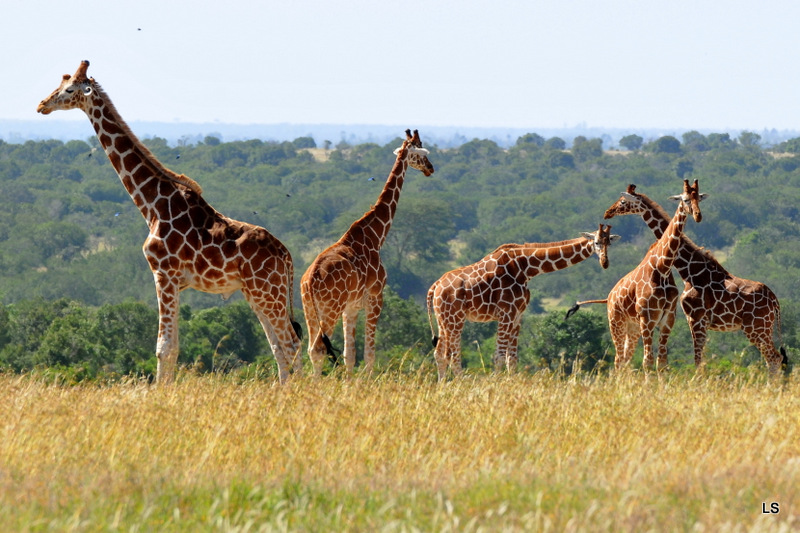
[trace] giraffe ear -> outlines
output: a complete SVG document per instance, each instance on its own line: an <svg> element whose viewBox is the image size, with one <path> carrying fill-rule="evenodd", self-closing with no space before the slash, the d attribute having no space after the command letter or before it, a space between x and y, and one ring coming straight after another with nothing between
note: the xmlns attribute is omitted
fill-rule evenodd
<svg viewBox="0 0 800 533"><path fill-rule="evenodd" d="M625 198L627 200L631 201L635 201L636 199L637 198L628 192L622 192L621 195L621 197Z"/></svg>
<svg viewBox="0 0 800 533"><path fill-rule="evenodd" d="M701 201L705 199L708 195L707 193L700 193L698 197L698 201Z"/></svg>
<svg viewBox="0 0 800 533"><path fill-rule="evenodd" d="M670 200L679 201L681 200L681 195L673 195L668 197Z"/></svg>
<svg viewBox="0 0 800 533"><path fill-rule="evenodd" d="M612 234L609 238L609 244L611 244L621 239L621 237L620 235Z"/></svg>
<svg viewBox="0 0 800 533"><path fill-rule="evenodd" d="M83 89L83 93L85 96L89 96L92 92L92 87L88 85Z"/></svg>
<svg viewBox="0 0 800 533"><path fill-rule="evenodd" d="M591 240L594 241L595 237L595 233L589 232L581 232L581 236L587 239L587 240Z"/></svg>

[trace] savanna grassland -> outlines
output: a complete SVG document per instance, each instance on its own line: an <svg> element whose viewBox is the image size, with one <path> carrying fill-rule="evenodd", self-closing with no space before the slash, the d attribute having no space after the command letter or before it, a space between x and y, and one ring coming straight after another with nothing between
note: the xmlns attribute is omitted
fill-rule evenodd
<svg viewBox="0 0 800 533"><path fill-rule="evenodd" d="M660 377L631 373L564 377L547 372L509 376L474 374L437 386L430 366L418 372L386 372L373 377L296 379L284 387L268 379L241 380L228 376L183 374L173 386L157 387L135 379L113 384L63 385L28 375L0 375L0 521L8 531L325 531L476 531L503 530L552 531L788 531L800 528L800 382L796 376L770 383L759 371L737 376L691 375L678 372ZM778 514L761 514L772 503L778 504Z"/></svg>

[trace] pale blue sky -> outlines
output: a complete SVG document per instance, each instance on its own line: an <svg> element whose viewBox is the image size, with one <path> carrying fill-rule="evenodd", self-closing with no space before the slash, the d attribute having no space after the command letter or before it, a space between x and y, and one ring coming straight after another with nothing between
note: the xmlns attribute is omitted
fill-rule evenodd
<svg viewBox="0 0 800 533"><path fill-rule="evenodd" d="M82 59L91 60L89 74L104 86L126 121L330 124L378 124L530 128L557 128L585 123L589 127L732 129L800 129L800 67L800 2L786 0L728 1L500 1L267 1L82 0L78 2L4 0L0 8L0 45L5 93L0 102L0 119L51 120L56 116L36 118L35 106L57 86L63 73L73 73ZM60 112L58 119L86 120L78 111Z"/></svg>

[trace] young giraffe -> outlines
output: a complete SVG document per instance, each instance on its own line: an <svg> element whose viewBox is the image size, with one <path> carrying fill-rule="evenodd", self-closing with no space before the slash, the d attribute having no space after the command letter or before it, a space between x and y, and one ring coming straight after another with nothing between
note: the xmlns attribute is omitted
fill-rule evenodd
<svg viewBox="0 0 800 533"><path fill-rule="evenodd" d="M692 337L696 367L700 367L708 330L727 331L743 330L747 339L760 350L771 374L776 374L783 365L788 365L788 358L782 347L778 350L773 342L773 330L780 337L780 304L774 293L763 283L740 278L728 273L711 254L684 235L681 239L681 246L674 266L686 284L680 298L681 305L688 322ZM645 195L635 191L636 186L631 184L621 198L606 211L604 219L630 214L640 215L658 239L667 227L666 214L660 206ZM699 200L706 196L699 194L696 179L693 187Z"/></svg>
<svg viewBox="0 0 800 533"><path fill-rule="evenodd" d="M620 236L610 234L610 226L605 227L601 224L595 233L584 232L580 238L558 242L548 243L504 244L476 263L447 272L431 286L427 294L427 311L432 334L439 381L445 380L448 364L456 375L461 374L461 334L466 320L477 322L498 321L496 347L493 362L496 371L517 369L517 342L523 313L528 306L530 294L526 284L536 275L560 270L583 261L596 252L602 269L608 268L607 247ZM432 312L435 316L440 338L434 335Z"/></svg>
<svg viewBox="0 0 800 533"><path fill-rule="evenodd" d="M680 240L688 214L692 213L696 220L702 217L691 195L685 193L676 197L679 201L675 214L660 239L652 245L638 266L617 282L605 300L591 300L577 303L567 312L567 317L576 311L580 305L591 303L606 303L610 331L615 348L615 368L619 370L629 364L640 335L643 341L644 349L643 368L648 369L654 367L652 349L655 329L659 328L657 369L664 370L667 366L667 341L673 326L679 293L671 270L680 246Z"/></svg>
<svg viewBox="0 0 800 533"><path fill-rule="evenodd" d="M427 157L428 151L424 149L417 130L412 135L410 130L406 130L406 139L396 151L396 161L374 206L354 223L338 241L320 253L301 278L300 286L309 339L308 352L316 375L320 376L326 353L331 354L330 336L337 321L341 316L344 333L344 358L348 372L352 372L355 365L355 332L357 316L361 309L365 310L364 368L368 372L372 370L375 358L375 329L381 312L386 275L380 256L380 250L389 232L398 203L406 172L409 166L421 171L426 177L435 172Z"/></svg>
<svg viewBox="0 0 800 533"><path fill-rule="evenodd" d="M187 287L228 297L240 288L261 323L277 361L281 383L287 379L290 369L300 370L299 345L299 325L292 322L292 303L293 263L289 252L283 244L263 228L223 216L206 202L197 183L164 167L131 131L99 84L87 76L88 61L83 61L73 76L64 75L60 86L38 105L37 111L46 115L56 110L80 109L86 113L113 167L148 225L149 233L142 249L154 276L159 308L159 323L157 347L157 381L164 384L173 381L179 349L178 334L179 292Z"/></svg>

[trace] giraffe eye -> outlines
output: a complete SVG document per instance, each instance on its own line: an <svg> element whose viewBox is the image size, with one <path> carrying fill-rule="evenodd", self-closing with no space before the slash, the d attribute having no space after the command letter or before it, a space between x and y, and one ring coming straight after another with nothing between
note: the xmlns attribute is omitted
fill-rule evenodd
<svg viewBox="0 0 800 533"><path fill-rule="evenodd" d="M70 88L66 89L65 88L65 92L69 94L72 94L74 91L74 89Z"/></svg>

